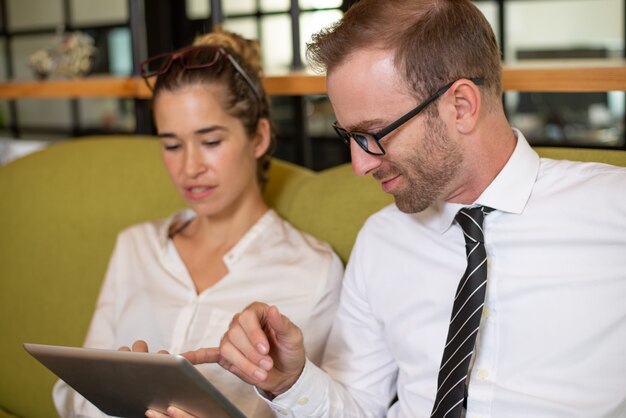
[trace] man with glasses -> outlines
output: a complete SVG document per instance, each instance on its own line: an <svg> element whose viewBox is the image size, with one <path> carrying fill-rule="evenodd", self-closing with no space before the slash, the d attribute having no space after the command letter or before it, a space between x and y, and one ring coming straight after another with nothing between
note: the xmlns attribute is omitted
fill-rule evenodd
<svg viewBox="0 0 626 418"><path fill-rule="evenodd" d="M626 407L626 170L606 165L540 159L520 132L510 127L503 110L500 53L490 24L469 0L362 0L350 9L339 23L315 36L308 55L327 72L328 93L337 118L334 128L351 150L353 170L359 175L372 175L396 202L369 218L358 236L345 274L341 300L321 370L306 359L301 331L273 307L255 302L234 318L218 349L202 349L187 355L193 362L215 361L255 386L279 416L310 417L625 417Z"/></svg>

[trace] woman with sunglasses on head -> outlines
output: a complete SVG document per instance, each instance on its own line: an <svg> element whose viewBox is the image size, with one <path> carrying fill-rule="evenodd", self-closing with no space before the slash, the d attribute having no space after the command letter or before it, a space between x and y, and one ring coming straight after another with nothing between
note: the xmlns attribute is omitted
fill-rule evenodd
<svg viewBox="0 0 626 418"><path fill-rule="evenodd" d="M146 78L155 75L153 111L165 166L177 190L189 207L164 220L132 226L119 235L85 343L85 347L114 349L142 339L151 349L163 349L173 353L218 345L234 314L253 301L260 300L277 306L306 329L308 354L319 360L335 312L343 269L339 259L328 245L292 227L264 202L261 191L268 170L274 139L269 118L269 101L260 82L259 45L230 33L213 33L197 39L193 46L174 53L157 56L143 62L142 73ZM200 369L211 382L245 414L251 417L272 417L272 412L255 394L253 388L215 364ZM105 415L60 380L54 388L54 402L61 416L98 416ZM133 350L147 350L146 344L136 343Z"/></svg>

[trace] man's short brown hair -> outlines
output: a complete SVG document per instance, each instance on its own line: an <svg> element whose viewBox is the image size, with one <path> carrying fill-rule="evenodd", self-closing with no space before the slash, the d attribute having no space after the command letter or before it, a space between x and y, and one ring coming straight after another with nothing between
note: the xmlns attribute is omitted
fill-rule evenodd
<svg viewBox="0 0 626 418"><path fill-rule="evenodd" d="M395 62L399 72L418 97L426 97L444 85L459 78L483 77L485 81L484 91L495 101L499 102L502 93L501 78L501 56L493 30L481 11L468 0L361 0L349 9L339 22L315 35L307 50L307 57L313 66L329 73L353 52L365 48L381 48L395 51Z"/></svg>

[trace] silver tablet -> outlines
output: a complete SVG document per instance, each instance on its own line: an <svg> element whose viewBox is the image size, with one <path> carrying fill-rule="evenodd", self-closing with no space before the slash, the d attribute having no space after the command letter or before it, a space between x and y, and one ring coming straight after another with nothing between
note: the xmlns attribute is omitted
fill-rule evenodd
<svg viewBox="0 0 626 418"><path fill-rule="evenodd" d="M212 385L193 365L181 356L174 355L143 353L34 344L24 343L25 349L51 371L105 413L114 416L143 418L148 408L163 412L171 405L186 411L198 417L224 418L246 418L243 414Z"/></svg>

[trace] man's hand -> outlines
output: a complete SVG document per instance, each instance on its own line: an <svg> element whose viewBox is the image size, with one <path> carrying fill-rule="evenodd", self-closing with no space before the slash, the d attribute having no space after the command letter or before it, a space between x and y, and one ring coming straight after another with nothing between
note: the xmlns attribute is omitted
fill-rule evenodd
<svg viewBox="0 0 626 418"><path fill-rule="evenodd" d="M254 385L271 395L276 396L286 391L296 382L304 367L305 355L302 331L286 317L281 314L276 307L256 302L234 317L220 344L219 351L214 348L202 349L181 354L193 363L218 362L224 369L228 370L246 382Z"/></svg>

